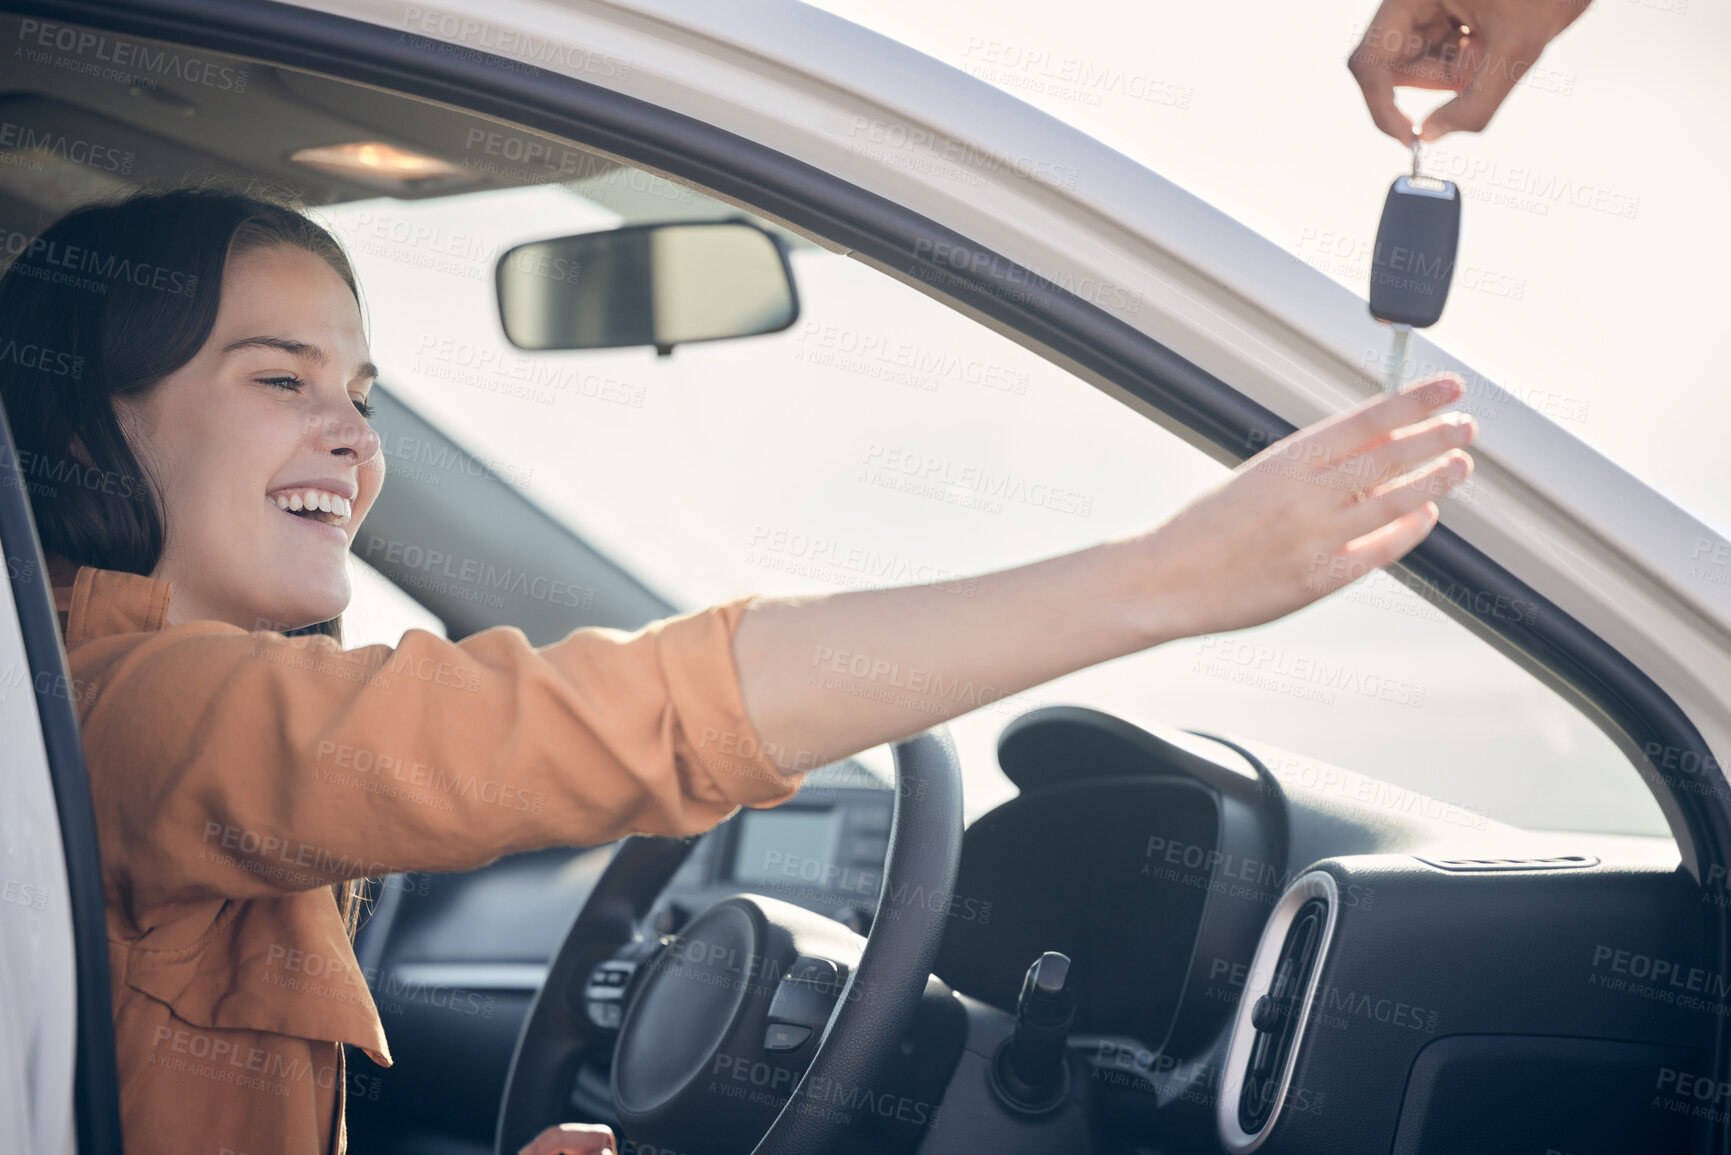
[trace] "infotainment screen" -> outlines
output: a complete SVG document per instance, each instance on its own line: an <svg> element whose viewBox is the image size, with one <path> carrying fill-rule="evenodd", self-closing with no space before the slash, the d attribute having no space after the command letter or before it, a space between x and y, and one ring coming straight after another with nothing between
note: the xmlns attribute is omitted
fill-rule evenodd
<svg viewBox="0 0 1731 1155"><path fill-rule="evenodd" d="M781 809L769 810L744 809L739 816L732 872L733 880L753 884L797 880L823 884L834 863L841 813L839 809Z"/></svg>

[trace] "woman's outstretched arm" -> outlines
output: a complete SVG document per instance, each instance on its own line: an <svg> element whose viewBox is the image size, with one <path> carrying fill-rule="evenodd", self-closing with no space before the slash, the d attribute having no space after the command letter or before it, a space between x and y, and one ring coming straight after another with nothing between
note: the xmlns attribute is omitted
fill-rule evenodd
<svg viewBox="0 0 1731 1155"><path fill-rule="evenodd" d="M1439 514L1434 502L1470 473L1475 423L1463 413L1434 413L1461 395L1460 380L1442 376L1384 395L1293 434L1240 466L1229 480L1162 525L1080 551L980 576L977 580L753 601L732 640L745 706L770 759L791 775L903 737L1067 673L1180 638L1255 626L1289 613L1406 554L1428 534Z"/></svg>

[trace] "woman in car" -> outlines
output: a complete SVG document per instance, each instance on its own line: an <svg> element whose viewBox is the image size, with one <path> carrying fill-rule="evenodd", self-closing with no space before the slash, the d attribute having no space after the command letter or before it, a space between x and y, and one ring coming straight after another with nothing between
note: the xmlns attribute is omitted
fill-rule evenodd
<svg viewBox="0 0 1731 1155"><path fill-rule="evenodd" d="M1410 551L1437 521L1436 499L1470 472L1471 419L1439 412L1462 388L1449 377L1378 397L1271 446L1169 522L1080 551L980 577L970 598L922 586L798 598L739 598L630 631L586 627L542 648L507 626L455 641L412 629L396 645L343 649L338 621L350 595L344 556L386 477L366 398L375 378L354 274L334 238L292 207L219 190L177 190L74 211L18 253L0 283L0 388L52 576L92 783L103 862L124 1134L129 1155L305 1155L343 1150L344 1042L388 1066L388 1043L353 950L358 880L403 871L462 871L536 847L600 844L633 832L694 836L743 806L773 806L793 796L804 772L976 708L982 699L836 692L814 670L869 682L881 662L1011 694L1072 671L1178 638L1248 627L1283 615ZM606 1149L606 1127L553 1129L532 1144L538 1154Z"/></svg>

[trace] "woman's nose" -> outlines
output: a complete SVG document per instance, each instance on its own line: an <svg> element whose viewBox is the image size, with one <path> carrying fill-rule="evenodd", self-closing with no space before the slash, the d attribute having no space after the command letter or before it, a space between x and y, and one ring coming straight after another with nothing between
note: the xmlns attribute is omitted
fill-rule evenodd
<svg viewBox="0 0 1731 1155"><path fill-rule="evenodd" d="M381 442L378 434L353 407L353 402L345 398L342 402L333 404L311 419L314 437L321 452L344 454L352 453L356 463L367 463L378 454Z"/></svg>

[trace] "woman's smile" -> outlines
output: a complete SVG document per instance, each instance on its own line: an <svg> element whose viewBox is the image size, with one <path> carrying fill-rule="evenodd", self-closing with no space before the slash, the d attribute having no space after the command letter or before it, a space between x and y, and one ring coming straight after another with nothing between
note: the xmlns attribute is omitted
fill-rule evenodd
<svg viewBox="0 0 1731 1155"><path fill-rule="evenodd" d="M345 527L349 520L346 513L340 514L330 511L322 511L316 507L298 506L291 510L285 498L279 497L271 504L279 514L325 539L347 548L348 536Z"/></svg>
<svg viewBox="0 0 1731 1155"><path fill-rule="evenodd" d="M343 529L349 524L352 511L352 499L337 491L334 485L317 486L296 485L275 490L266 497L279 510L306 524L337 530L342 540L346 542L347 536ZM359 488L351 484L345 487L352 493Z"/></svg>

